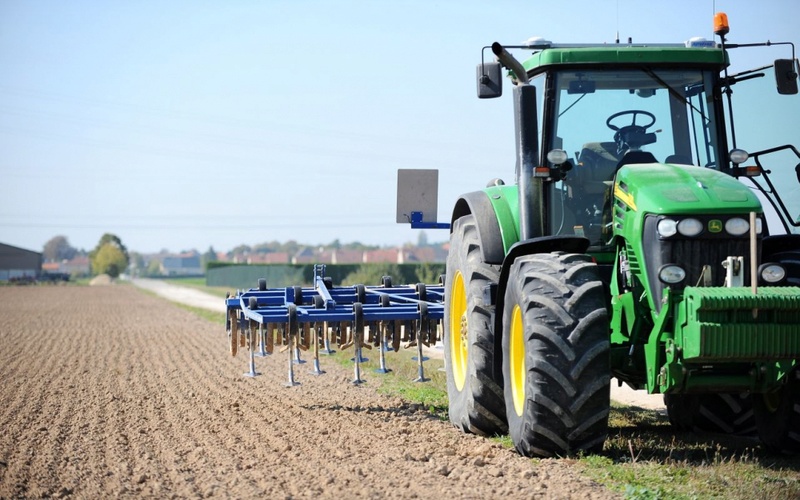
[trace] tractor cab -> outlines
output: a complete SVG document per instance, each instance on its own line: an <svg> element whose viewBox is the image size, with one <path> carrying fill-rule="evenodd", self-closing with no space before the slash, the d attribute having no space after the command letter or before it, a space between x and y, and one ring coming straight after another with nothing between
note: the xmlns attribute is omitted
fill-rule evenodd
<svg viewBox="0 0 800 500"><path fill-rule="evenodd" d="M538 166L547 166L547 175L542 186L543 209L542 235L573 235L589 238L591 253L610 250L611 194L615 174L623 166L655 163L689 165L718 169L728 156L720 146L726 142L718 89L720 72L726 65L725 53L704 40L694 40L685 44L661 45L617 45L564 46L538 41L530 46L536 51L517 70L525 72L526 85L535 87L538 128L537 144ZM481 75L486 82L493 81L491 64L482 64L479 68L479 98L499 95L499 85L480 84ZM517 79L512 63L512 79ZM498 56L507 67L508 60Z"/></svg>
<svg viewBox="0 0 800 500"><path fill-rule="evenodd" d="M611 235L610 227L611 187L616 172L624 165L667 163L716 168L719 158L719 131L716 106L713 98L714 70L694 68L642 66L634 69L621 67L586 69L581 68L553 70L544 74L545 91L546 99L543 106L542 149L547 160L557 155L553 151L566 151L567 160L553 167L558 173L546 190L550 208L547 219L550 233L556 235L573 234L589 238L591 250L601 251L610 245Z"/></svg>

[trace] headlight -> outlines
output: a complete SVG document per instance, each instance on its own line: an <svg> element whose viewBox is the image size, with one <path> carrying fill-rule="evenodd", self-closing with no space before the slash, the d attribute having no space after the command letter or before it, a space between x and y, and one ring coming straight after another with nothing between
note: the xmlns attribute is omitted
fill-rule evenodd
<svg viewBox="0 0 800 500"><path fill-rule="evenodd" d="M703 230L703 224L698 219L690 218L681 220L677 225L678 232L685 236L693 237L699 235Z"/></svg>
<svg viewBox="0 0 800 500"><path fill-rule="evenodd" d="M725 228L728 233L734 236L740 236L745 234L750 230L749 222L742 218L737 217L729 219L725 222Z"/></svg>
<svg viewBox="0 0 800 500"><path fill-rule="evenodd" d="M669 219L663 219L658 222L657 226L657 230L658 234L662 237L671 237L677 233L677 224L675 220Z"/></svg>
<svg viewBox="0 0 800 500"><path fill-rule="evenodd" d="M759 216L759 218L756 218L756 233L758 234L762 234L763 226L762 220Z"/></svg>
<svg viewBox="0 0 800 500"><path fill-rule="evenodd" d="M553 164L557 166L562 164L567 161L568 157L567 153L562 149L553 149L547 153L547 160Z"/></svg>
<svg viewBox="0 0 800 500"><path fill-rule="evenodd" d="M685 270L679 266L674 264L667 264L660 267L658 274L659 280L666 284L671 285L677 284L683 281L686 276Z"/></svg>
<svg viewBox="0 0 800 500"><path fill-rule="evenodd" d="M749 159L749 155L746 151L739 149L734 149L730 151L729 156L731 160L735 165L739 165L745 162Z"/></svg>
<svg viewBox="0 0 800 500"><path fill-rule="evenodd" d="M782 265L773 263L765 263L759 266L758 273L763 282L771 284L776 284L782 282L786 276L786 270Z"/></svg>

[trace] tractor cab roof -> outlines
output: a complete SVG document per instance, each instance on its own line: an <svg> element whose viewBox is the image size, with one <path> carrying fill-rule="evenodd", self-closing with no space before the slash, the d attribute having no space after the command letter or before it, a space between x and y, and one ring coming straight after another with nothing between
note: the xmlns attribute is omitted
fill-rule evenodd
<svg viewBox="0 0 800 500"><path fill-rule="evenodd" d="M706 40L694 39L683 44L564 44L560 45L548 42L516 47L539 50L521 64L528 73L538 74L553 66L570 65L602 66L661 65L692 67L715 67L720 71L729 64L727 55L723 49Z"/></svg>

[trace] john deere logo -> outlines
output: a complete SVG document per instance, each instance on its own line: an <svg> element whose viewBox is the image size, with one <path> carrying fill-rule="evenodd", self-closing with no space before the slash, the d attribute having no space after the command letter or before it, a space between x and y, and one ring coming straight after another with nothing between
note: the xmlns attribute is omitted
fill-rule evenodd
<svg viewBox="0 0 800 500"><path fill-rule="evenodd" d="M708 224L708 230L712 233L718 233L722 231L723 227L722 221L718 220L714 219L716 220L710 220Z"/></svg>

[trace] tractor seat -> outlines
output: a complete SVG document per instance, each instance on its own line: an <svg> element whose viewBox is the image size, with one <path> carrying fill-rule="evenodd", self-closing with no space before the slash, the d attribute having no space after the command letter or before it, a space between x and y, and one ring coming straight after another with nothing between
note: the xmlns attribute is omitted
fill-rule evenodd
<svg viewBox="0 0 800 500"><path fill-rule="evenodd" d="M652 153L645 151L638 150L636 151L628 151L618 163L617 168L620 168L625 165L631 164L635 164L656 163L657 159L653 155Z"/></svg>
<svg viewBox="0 0 800 500"><path fill-rule="evenodd" d="M583 191L588 194L601 194L606 190L606 182L613 180L620 159L615 152L617 148L615 142L594 142L585 144L580 154L578 165L568 174L577 176L576 181L580 182Z"/></svg>

